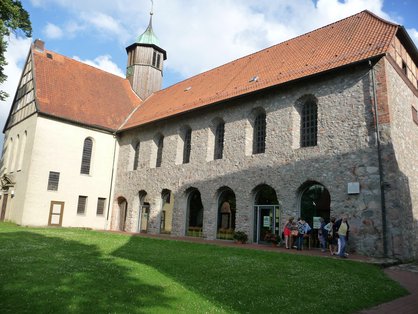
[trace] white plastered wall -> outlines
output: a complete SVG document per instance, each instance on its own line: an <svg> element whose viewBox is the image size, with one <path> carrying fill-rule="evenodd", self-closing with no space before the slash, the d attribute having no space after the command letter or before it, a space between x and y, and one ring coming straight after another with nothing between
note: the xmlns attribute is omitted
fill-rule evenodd
<svg viewBox="0 0 418 314"><path fill-rule="evenodd" d="M64 202L62 226L81 227L87 227L97 229L105 229L107 225L106 221L108 205L112 200L109 199L110 193L115 142L112 134L102 132L71 124L65 123L42 117L37 117L36 130L31 143L32 148L29 173L27 177L27 191L24 199L23 214L20 224L43 226L48 224L51 201ZM80 174L81 159L84 141L87 137L93 138L93 149L92 153L90 175ZM60 172L58 191L47 191L49 171ZM85 214L77 214L78 195L88 196ZM96 215L98 198L106 198L104 215Z"/></svg>

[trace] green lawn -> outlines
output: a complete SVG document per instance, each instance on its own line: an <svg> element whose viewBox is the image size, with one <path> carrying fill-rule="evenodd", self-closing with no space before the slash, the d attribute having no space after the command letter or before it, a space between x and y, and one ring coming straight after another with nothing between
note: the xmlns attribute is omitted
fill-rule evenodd
<svg viewBox="0 0 418 314"><path fill-rule="evenodd" d="M5 313L169 313L177 312L190 313L350 313L405 295L406 291L385 276L381 269L363 263L344 260L251 250L239 248L218 247L213 245L154 239L76 229L26 228L0 222L0 312Z"/></svg>

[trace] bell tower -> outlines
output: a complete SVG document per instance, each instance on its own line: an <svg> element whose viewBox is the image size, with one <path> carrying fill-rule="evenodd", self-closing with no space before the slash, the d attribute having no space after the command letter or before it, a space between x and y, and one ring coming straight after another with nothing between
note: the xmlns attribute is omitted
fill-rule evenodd
<svg viewBox="0 0 418 314"><path fill-rule="evenodd" d="M127 68L126 73L126 77L129 81L133 89L140 98L144 100L150 96L153 93L161 89L163 73L163 63L167 58L166 51L160 48L158 39L154 33L152 27L153 10L151 8L149 24L144 33L139 36L136 42L126 48L128 56Z"/></svg>

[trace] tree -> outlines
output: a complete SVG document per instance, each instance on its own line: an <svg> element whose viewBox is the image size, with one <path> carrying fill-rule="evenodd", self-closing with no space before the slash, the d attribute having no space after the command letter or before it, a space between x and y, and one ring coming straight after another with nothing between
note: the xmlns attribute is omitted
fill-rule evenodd
<svg viewBox="0 0 418 314"><path fill-rule="evenodd" d="M7 76L4 72L4 68L7 64L5 57L5 53L7 49L8 42L7 41L7 37L12 32L16 34L19 30L24 33L24 36L31 37L32 30L31 23L29 18L29 14L23 7L20 1L12 0L0 0L0 69L0 85L7 79ZM6 92L0 90L0 99L1 101L5 100L8 96Z"/></svg>

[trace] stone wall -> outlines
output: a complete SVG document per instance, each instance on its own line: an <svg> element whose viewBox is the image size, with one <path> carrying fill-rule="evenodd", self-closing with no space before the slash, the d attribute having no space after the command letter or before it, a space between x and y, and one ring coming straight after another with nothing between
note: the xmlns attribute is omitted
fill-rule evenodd
<svg viewBox="0 0 418 314"><path fill-rule="evenodd" d="M186 231L188 202L186 197L192 188L200 190L204 210L203 237L210 239L216 238L219 189L229 187L235 193L237 210L236 229L246 231L254 240L254 189L261 184L267 184L275 190L280 204L280 231L288 216L300 216L300 187L307 182L317 182L326 187L331 195L331 215L338 217L348 213L351 230L350 249L369 255L382 255L382 223L379 169L371 101L371 76L367 65L342 70L338 73L306 80L214 105L205 109L164 120L122 133L119 138L120 151L115 190L115 198L122 196L128 200L128 229L134 232L138 221L139 191L146 191L151 210L149 232L158 234L162 189L172 190L175 199L172 232L173 236L184 236ZM318 101L318 146L298 148L300 121L297 105L299 99L312 94ZM251 143L251 112L260 107L265 110L267 123L266 153L256 155L248 154L248 147ZM213 143L211 132L213 128L212 121L220 118L225 121L224 155L220 161L210 158L208 143ZM180 141L180 131L186 124L192 128L192 146L190 164L177 164ZM151 157L155 148L154 138L158 132L165 136L162 166L157 169ZM141 141L139 169L133 171L134 146L138 139ZM360 194L349 195L346 188L349 182L360 182Z"/></svg>
<svg viewBox="0 0 418 314"><path fill-rule="evenodd" d="M389 100L391 121L390 129L386 137L386 141L390 149L385 151L384 160L392 160L392 168L385 172L385 193L387 197L388 237L388 248L390 256L406 258L413 258L418 259L418 159L418 125L414 123L411 108L418 108L418 90L408 88L408 80L400 70L399 66L386 61L385 65Z"/></svg>

